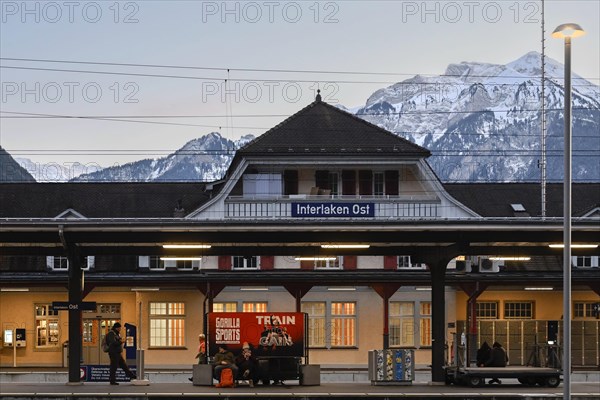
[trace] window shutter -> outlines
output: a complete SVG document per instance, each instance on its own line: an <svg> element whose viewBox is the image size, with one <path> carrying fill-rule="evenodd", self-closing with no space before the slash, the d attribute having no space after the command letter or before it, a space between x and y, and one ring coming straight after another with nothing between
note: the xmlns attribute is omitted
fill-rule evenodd
<svg viewBox="0 0 600 400"><path fill-rule="evenodd" d="M353 170L342 170L342 195L348 195L352 196L356 194L356 172Z"/></svg>
<svg viewBox="0 0 600 400"><path fill-rule="evenodd" d="M284 195L298 194L298 170L284 170Z"/></svg>
<svg viewBox="0 0 600 400"><path fill-rule="evenodd" d="M270 270L274 269L274 256L261 256L260 259L260 268L263 270Z"/></svg>
<svg viewBox="0 0 600 400"><path fill-rule="evenodd" d="M329 180L329 172L326 170L319 170L315 171L315 186L322 189L330 189Z"/></svg>
<svg viewBox="0 0 600 400"><path fill-rule="evenodd" d="M343 256L343 261L344 269L349 270L353 270L357 269L357 257L356 255L352 255L350 256Z"/></svg>
<svg viewBox="0 0 600 400"><path fill-rule="evenodd" d="M176 268L177 266L177 261L173 260L165 260L164 263L164 267L167 268Z"/></svg>
<svg viewBox="0 0 600 400"><path fill-rule="evenodd" d="M371 170L359 170L359 195L373 195L373 175Z"/></svg>
<svg viewBox="0 0 600 400"><path fill-rule="evenodd" d="M221 270L231 270L232 267L231 256L218 256L218 269Z"/></svg>
<svg viewBox="0 0 600 400"><path fill-rule="evenodd" d="M314 261L301 261L300 264L300 268L303 270L313 270L314 268Z"/></svg>
<svg viewBox="0 0 600 400"><path fill-rule="evenodd" d="M385 173L385 195L397 196L399 193L399 172L396 170L386 170Z"/></svg>
<svg viewBox="0 0 600 400"><path fill-rule="evenodd" d="M384 256L384 269L388 270L392 270L397 268L397 256Z"/></svg>

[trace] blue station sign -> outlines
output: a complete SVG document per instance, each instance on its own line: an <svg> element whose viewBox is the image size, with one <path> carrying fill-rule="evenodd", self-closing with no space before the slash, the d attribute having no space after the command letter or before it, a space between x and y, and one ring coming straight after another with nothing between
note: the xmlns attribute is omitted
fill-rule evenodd
<svg viewBox="0 0 600 400"><path fill-rule="evenodd" d="M317 202L291 202L292 209L291 212L292 217L299 218L349 218L374 217L374 203L351 203Z"/></svg>

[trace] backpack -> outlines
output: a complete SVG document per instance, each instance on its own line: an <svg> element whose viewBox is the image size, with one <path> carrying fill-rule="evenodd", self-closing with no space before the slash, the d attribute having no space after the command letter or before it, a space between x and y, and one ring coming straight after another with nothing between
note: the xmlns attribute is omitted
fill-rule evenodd
<svg viewBox="0 0 600 400"><path fill-rule="evenodd" d="M108 343L107 342L107 338L110 333L109 331L109 333L105 335L102 339L101 343L101 347L103 352L108 353L109 351L109 347L110 347Z"/></svg>
<svg viewBox="0 0 600 400"><path fill-rule="evenodd" d="M231 368L226 368L222 370L221 369L220 381L219 383L215 385L215 387L220 388L231 388L235 387L233 377L233 373Z"/></svg>

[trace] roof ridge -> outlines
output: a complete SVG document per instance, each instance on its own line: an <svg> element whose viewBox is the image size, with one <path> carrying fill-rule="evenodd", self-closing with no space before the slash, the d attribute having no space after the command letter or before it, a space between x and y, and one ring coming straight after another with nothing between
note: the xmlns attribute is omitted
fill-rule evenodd
<svg viewBox="0 0 600 400"><path fill-rule="evenodd" d="M274 130L278 128L282 125L297 117L301 113L315 106L320 101L314 101L295 113L291 115L276 125L270 128L262 134L258 136L254 139L247 143L236 151L236 153L242 151L248 147L255 144L265 138L272 134Z"/></svg>

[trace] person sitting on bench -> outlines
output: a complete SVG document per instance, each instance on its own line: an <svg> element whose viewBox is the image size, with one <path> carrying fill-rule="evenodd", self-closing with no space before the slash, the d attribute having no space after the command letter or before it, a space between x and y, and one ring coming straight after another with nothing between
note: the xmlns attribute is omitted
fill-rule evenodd
<svg viewBox="0 0 600 400"><path fill-rule="evenodd" d="M213 363L214 367L214 377L220 382L221 372L224 369L231 369L233 377L237 377L238 373L238 367L236 366L233 354L227 350L227 346L225 344L221 344L218 349L218 353L215 355Z"/></svg>
<svg viewBox="0 0 600 400"><path fill-rule="evenodd" d="M508 360L508 358L506 353L502 346L499 342L494 342L492 346L492 350L490 351L490 355L488 359L483 366L487 367L506 367ZM497 378L493 378L487 383L491 384L496 383L501 384L501 380Z"/></svg>
<svg viewBox="0 0 600 400"><path fill-rule="evenodd" d="M241 379L247 380L250 387L254 387L254 384L257 379L257 361L252 353L252 349L248 341L243 343L242 351L235 360L241 374Z"/></svg>

